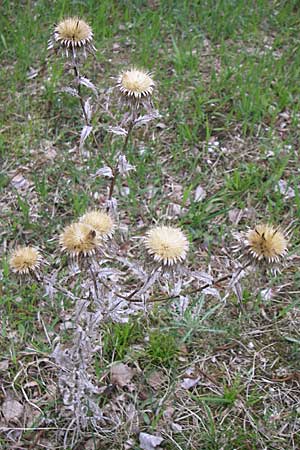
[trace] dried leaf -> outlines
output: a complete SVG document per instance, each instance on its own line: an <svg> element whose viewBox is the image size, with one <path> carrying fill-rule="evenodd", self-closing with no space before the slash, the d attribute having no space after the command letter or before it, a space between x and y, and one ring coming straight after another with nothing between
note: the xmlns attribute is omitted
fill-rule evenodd
<svg viewBox="0 0 300 450"><path fill-rule="evenodd" d="M146 450L152 450L156 448L162 443L164 439L162 437L158 436L151 435L147 433L142 432L139 436L140 445L141 449Z"/></svg>
<svg viewBox="0 0 300 450"><path fill-rule="evenodd" d="M16 400L12 399L8 399L3 402L2 407L2 413L6 420L7 421L13 421L17 420L22 416L23 412L24 409L22 404Z"/></svg>
<svg viewBox="0 0 300 450"><path fill-rule="evenodd" d="M266 302L270 300L275 296L276 292L277 291L270 287L268 288L266 288L260 291L260 295L261 295L263 301L267 301Z"/></svg>
<svg viewBox="0 0 300 450"><path fill-rule="evenodd" d="M194 200L195 202L199 202L203 200L206 196L207 195L205 190L204 189L200 184L196 189L195 191Z"/></svg>
<svg viewBox="0 0 300 450"><path fill-rule="evenodd" d="M149 114L142 116L139 117L135 120L134 125L134 126L138 127L143 125L146 124L152 120L156 119L160 117L160 114L158 113L159 112L155 110Z"/></svg>
<svg viewBox="0 0 300 450"><path fill-rule="evenodd" d="M197 385L200 380L200 376L195 376L193 368L188 368L185 374L186 376L180 384L183 389L190 389Z"/></svg>
<svg viewBox="0 0 300 450"><path fill-rule="evenodd" d="M208 287L207 288L203 290L203 294L211 295L212 296L220 300L221 298L219 291L216 288Z"/></svg>
<svg viewBox="0 0 300 450"><path fill-rule="evenodd" d="M164 379L165 378L163 373L160 371L156 371L152 373L151 374L148 379L148 383L154 390L158 390L161 389L162 383Z"/></svg>
<svg viewBox="0 0 300 450"><path fill-rule="evenodd" d="M191 271L191 276L196 279L204 283L205 284L212 284L213 282L213 277L209 274L207 272L199 271Z"/></svg>
<svg viewBox="0 0 300 450"><path fill-rule="evenodd" d="M74 88L69 87L65 87L60 90L63 92L65 92L75 97L79 98L79 96L77 90Z"/></svg>
<svg viewBox="0 0 300 450"><path fill-rule="evenodd" d="M0 362L0 371L4 371L8 370L9 365L9 361L8 360L4 360Z"/></svg>
<svg viewBox="0 0 300 450"><path fill-rule="evenodd" d="M29 80L33 79L37 77L40 71L40 69L35 69L32 67L30 67L29 71L27 73L27 79Z"/></svg>
<svg viewBox="0 0 300 450"><path fill-rule="evenodd" d="M87 139L93 128L94 127L90 126L86 125L87 126L84 126L81 133L80 142L80 149L82 149L85 141Z"/></svg>
<svg viewBox="0 0 300 450"><path fill-rule="evenodd" d="M241 305L243 301L243 291L241 283L238 280L233 286L232 288L238 299L240 303Z"/></svg>
<svg viewBox="0 0 300 450"><path fill-rule="evenodd" d="M230 210L228 214L230 222L235 225L237 225L243 217L244 211L245 210L237 208L232 208L234 209Z"/></svg>
<svg viewBox="0 0 300 450"><path fill-rule="evenodd" d="M15 189L16 188L19 191L23 190L26 191L28 190L31 184L26 178L25 179L21 173L17 173L11 180L11 183Z"/></svg>
<svg viewBox="0 0 300 450"><path fill-rule="evenodd" d="M284 197L286 199L294 198L295 197L295 193L294 189L289 186L287 181L280 179L278 182L277 187L276 185L275 190L280 192Z"/></svg>
<svg viewBox="0 0 300 450"><path fill-rule="evenodd" d="M98 94L96 86L88 79L84 77L80 77L79 79L79 83L92 90L97 97L98 95Z"/></svg>
<svg viewBox="0 0 300 450"><path fill-rule="evenodd" d="M135 170L135 166L134 166L129 163L128 162L125 155L120 155L118 159L118 170L121 175L127 175L128 172L134 170Z"/></svg>
<svg viewBox="0 0 300 450"><path fill-rule="evenodd" d="M117 207L118 203L116 199L117 198L112 197L112 198L107 200L106 203L106 207L110 213L115 214L117 213Z"/></svg>
<svg viewBox="0 0 300 450"><path fill-rule="evenodd" d="M90 96L85 102L84 107L85 113L88 121L90 121L92 116L92 109L90 101Z"/></svg>
<svg viewBox="0 0 300 450"><path fill-rule="evenodd" d="M121 387L122 388L130 383L130 382L134 375L134 370L127 365L122 363L118 363L118 364L113 365L110 372L111 376L111 382Z"/></svg>
<svg viewBox="0 0 300 450"><path fill-rule="evenodd" d="M101 176L109 178L113 178L113 175L111 167L105 166L100 169L97 170L94 176Z"/></svg>
<svg viewBox="0 0 300 450"><path fill-rule="evenodd" d="M107 129L109 133L110 132L113 133L117 135L121 135L125 136L127 135L127 131L123 128L118 126L114 127L113 126L109 126Z"/></svg>
<svg viewBox="0 0 300 450"><path fill-rule="evenodd" d="M161 122L160 122L156 124L156 128L163 129L164 129L168 126L167 125Z"/></svg>
<svg viewBox="0 0 300 450"><path fill-rule="evenodd" d="M171 422L171 427L174 432L178 433L182 432L182 428L183 429L181 425L177 423L173 422L172 424Z"/></svg>

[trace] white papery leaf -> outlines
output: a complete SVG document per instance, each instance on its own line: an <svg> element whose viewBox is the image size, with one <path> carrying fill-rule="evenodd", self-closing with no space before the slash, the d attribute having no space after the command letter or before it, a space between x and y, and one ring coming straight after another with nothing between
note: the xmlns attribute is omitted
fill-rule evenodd
<svg viewBox="0 0 300 450"><path fill-rule="evenodd" d="M87 139L93 128L92 126L87 125L85 126L84 126L81 133L80 142L80 148L81 150L83 146L86 139Z"/></svg>
<svg viewBox="0 0 300 450"><path fill-rule="evenodd" d="M266 288L262 290L261 289L260 293L263 300L267 302L267 301L271 300L274 296L276 292L276 290L272 288Z"/></svg>
<svg viewBox="0 0 300 450"><path fill-rule="evenodd" d="M113 178L113 175L111 167L105 166L100 169L97 170L94 176L101 176L109 178Z"/></svg>
<svg viewBox="0 0 300 450"><path fill-rule="evenodd" d="M282 179L281 178L278 182L277 187L276 185L275 190L280 192L284 197L286 199L294 198L295 196L295 192L293 188L288 185L288 182Z"/></svg>
<svg viewBox="0 0 300 450"><path fill-rule="evenodd" d="M161 275L160 271L153 271L151 275L148 279L144 286L139 290L139 294L141 295L147 292L157 280L160 276Z"/></svg>
<svg viewBox="0 0 300 450"><path fill-rule="evenodd" d="M194 200L195 202L199 202L203 200L206 196L207 195L205 190L204 189L200 184L196 189L195 191Z"/></svg>
<svg viewBox="0 0 300 450"><path fill-rule="evenodd" d="M146 124L152 120L156 119L160 117L160 115L157 111L153 111L152 113L138 117L135 121L134 124L134 126L138 127L143 125Z"/></svg>
<svg viewBox="0 0 300 450"><path fill-rule="evenodd" d="M119 270L118 270L111 268L103 268L105 269L100 269L98 272L98 276L101 280L101 278L105 278L118 275L120 275L123 273Z"/></svg>
<svg viewBox="0 0 300 450"><path fill-rule="evenodd" d="M180 295L178 299L173 302L172 303L171 305L175 312L175 313L180 315L182 317L188 307L190 302L189 297L181 295Z"/></svg>
<svg viewBox="0 0 300 450"><path fill-rule="evenodd" d="M65 87L60 90L63 92L65 92L75 97L79 98L79 96L77 90L73 88L69 87Z"/></svg>
<svg viewBox="0 0 300 450"><path fill-rule="evenodd" d="M116 198L112 197L112 198L106 201L106 206L108 209L110 213L115 214L116 214L117 210L117 202Z"/></svg>
<svg viewBox="0 0 300 450"><path fill-rule="evenodd" d="M212 296L220 300L221 298L219 291L216 288L208 287L207 288L203 290L203 294L211 295Z"/></svg>
<svg viewBox="0 0 300 450"><path fill-rule="evenodd" d="M153 450L157 448L163 441L164 440L162 437L158 436L151 435L147 433L141 432L139 436L140 445L141 449L146 450Z"/></svg>
<svg viewBox="0 0 300 450"><path fill-rule="evenodd" d="M236 272L233 273L231 280L229 284L229 288L233 288L236 283L246 275L246 271L245 270L237 269Z"/></svg>
<svg viewBox="0 0 300 450"><path fill-rule="evenodd" d="M182 388L187 390L192 388L197 385L200 380L200 377L196 377L198 378L184 378L181 384L181 386Z"/></svg>
<svg viewBox="0 0 300 450"><path fill-rule="evenodd" d="M92 90L97 97L98 94L97 89L95 85L88 79L84 77L80 77L79 79L79 83Z"/></svg>
<svg viewBox="0 0 300 450"><path fill-rule="evenodd" d="M192 271L191 274L192 277L206 284L212 284L213 280L213 277L207 273L206 272L198 271Z"/></svg>
<svg viewBox="0 0 300 450"><path fill-rule="evenodd" d="M233 287L232 288L238 299L240 303L241 304L242 304L243 298L243 291L241 283L237 282L233 285Z"/></svg>
<svg viewBox="0 0 300 450"><path fill-rule="evenodd" d="M127 131L123 128L118 126L114 127L113 126L109 126L107 129L109 133L110 132L113 133L117 135L121 135L125 136L127 135Z"/></svg>
<svg viewBox="0 0 300 450"><path fill-rule="evenodd" d="M17 173L16 176L15 174L11 180L11 182L12 186L19 191L26 191L30 188L31 184L26 178L25 179L21 173Z"/></svg>
<svg viewBox="0 0 300 450"><path fill-rule="evenodd" d="M128 162L125 155L120 155L118 159L118 170L121 175L127 175L128 172L132 170L135 170L135 166L134 166L129 163Z"/></svg>
<svg viewBox="0 0 300 450"><path fill-rule="evenodd" d="M129 259L121 257L116 257L116 260L122 264L127 267L142 281L146 281L148 275L141 264L138 264L129 260Z"/></svg>
<svg viewBox="0 0 300 450"><path fill-rule="evenodd" d="M86 101L84 105L84 108L86 116L89 122L91 120L92 114L92 109L90 101L92 99L89 97Z"/></svg>

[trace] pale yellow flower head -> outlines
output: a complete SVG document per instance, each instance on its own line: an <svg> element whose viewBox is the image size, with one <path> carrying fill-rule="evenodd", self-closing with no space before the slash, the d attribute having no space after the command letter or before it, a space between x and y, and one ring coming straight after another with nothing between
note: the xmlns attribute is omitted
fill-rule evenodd
<svg viewBox="0 0 300 450"><path fill-rule="evenodd" d="M259 224L253 229L248 232L246 236L246 242L247 248L251 256L259 261L263 260L268 263L272 263L280 261L280 259L284 257L287 252L288 244L288 240L280 229L267 224Z"/></svg>
<svg viewBox="0 0 300 450"><path fill-rule="evenodd" d="M94 254L100 245L100 241L97 237L95 230L90 226L84 223L77 222L79 223L74 223L66 227L60 236L59 241L63 251L65 251L69 256L73 257L86 256L90 256Z"/></svg>
<svg viewBox="0 0 300 450"><path fill-rule="evenodd" d="M178 228L167 226L158 226L147 232L145 240L145 245L150 255L152 255L155 261L162 262L163 265L172 265L183 261L186 257L189 246L188 240L182 231Z"/></svg>
<svg viewBox="0 0 300 450"><path fill-rule="evenodd" d="M52 39L49 42L49 49L55 47L59 49L65 49L68 56L68 50L72 51L74 55L76 50L83 50L84 54L86 50L91 53L96 49L93 45L93 33L91 27L83 20L77 17L71 17L65 19L61 21L55 26Z"/></svg>
<svg viewBox="0 0 300 450"><path fill-rule="evenodd" d="M9 261L9 265L12 271L19 275L24 275L36 272L40 267L43 258L42 257L38 249L28 246L18 246L12 253Z"/></svg>
<svg viewBox="0 0 300 450"><path fill-rule="evenodd" d="M119 75L117 85L124 96L131 97L138 99L142 97L151 97L153 90L155 84L149 73L135 68L133 68L128 70L124 71Z"/></svg>
<svg viewBox="0 0 300 450"><path fill-rule="evenodd" d="M79 218L80 222L84 223L90 226L96 231L100 238L105 239L109 238L112 234L114 229L114 224L113 220L111 216L105 212L96 210L88 212Z"/></svg>

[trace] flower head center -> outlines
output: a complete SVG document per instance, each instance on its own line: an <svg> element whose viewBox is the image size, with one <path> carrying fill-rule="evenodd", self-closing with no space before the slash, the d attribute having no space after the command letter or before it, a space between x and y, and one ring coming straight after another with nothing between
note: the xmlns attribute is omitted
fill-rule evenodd
<svg viewBox="0 0 300 450"><path fill-rule="evenodd" d="M280 230L275 228L270 225L262 225L264 224L256 226L255 230L251 230L248 234L248 243L251 250L257 257L270 258L276 258L282 256L286 253L287 249L288 242L284 235Z"/></svg>
<svg viewBox="0 0 300 450"><path fill-rule="evenodd" d="M59 23L56 28L57 35L60 40L68 40L76 42L80 42L86 40L91 39L92 33L90 26L84 21L77 18L69 18Z"/></svg>
<svg viewBox="0 0 300 450"><path fill-rule="evenodd" d="M126 71L122 76L122 80L121 82L124 88L129 91L141 94L142 93L148 90L153 84L151 77L147 74L141 71L135 70L129 70L131 71Z"/></svg>

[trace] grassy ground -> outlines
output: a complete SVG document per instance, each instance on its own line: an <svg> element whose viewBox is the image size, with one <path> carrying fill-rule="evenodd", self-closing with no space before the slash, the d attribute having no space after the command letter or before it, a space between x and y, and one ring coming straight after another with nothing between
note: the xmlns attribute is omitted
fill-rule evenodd
<svg viewBox="0 0 300 450"><path fill-rule="evenodd" d="M91 177L103 163L91 145L85 159L79 157L76 148L81 127L79 108L75 100L60 92L67 79L61 60L48 59L46 49L53 23L66 15L82 15L92 26L98 51L95 60L86 62L84 71L105 94L120 70L132 64L152 70L157 84L155 103L162 116L158 127L137 136L128 149L128 160L138 168L126 184L130 194L120 197L121 220L132 227L134 233L159 219L178 224L189 234L192 249L188 263L199 270L211 268L213 277L227 272L226 264L233 233L262 220L285 225L295 221L291 249L296 254L299 247L299 93L300 59L299 34L300 11L298 1L245 0L153 1L10 1L3 0L0 13L1 63L0 196L2 272L0 287L1 358L0 362L1 400L12 394L25 408L16 423L6 423L0 412L0 446L4 449L61 448L63 420L60 416L61 400L55 386L57 374L49 356L64 313L72 306L58 294L55 303L49 303L37 284L19 285L9 273L6 253L19 242L41 245L50 256L57 246L57 235L62 226L101 201L107 182ZM219 286L222 297L221 307L204 322L202 316L220 301L206 295L203 309L196 314L194 306L203 300L196 295L181 321L170 304L157 306L147 317L141 316L124 325L108 324L103 332L103 352L95 362L95 376L109 384L107 372L112 361L123 361L137 371L133 390L115 389L103 403L103 408L114 408L123 413L123 423L114 434L105 433L92 439L88 432L74 448L139 449L138 432L159 433L164 437L163 449L300 449L300 398L299 271L295 267L274 278L266 278L264 274L254 273L243 282L242 313L236 297ZM187 389L181 384L189 367L193 369L191 379L200 378L193 388ZM200 202L195 202L195 190L200 185L206 190L206 197ZM105 152L108 145L107 137L99 126L98 132ZM289 196L277 189L283 181L293 194ZM267 300L262 291L269 288L273 295ZM104 114L102 120L107 124L110 118Z"/></svg>

